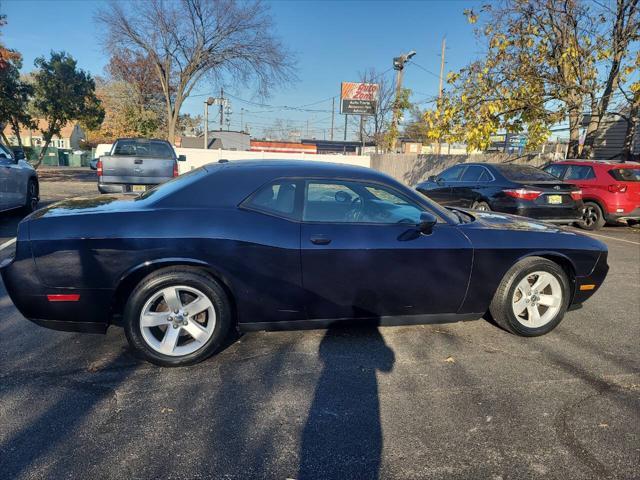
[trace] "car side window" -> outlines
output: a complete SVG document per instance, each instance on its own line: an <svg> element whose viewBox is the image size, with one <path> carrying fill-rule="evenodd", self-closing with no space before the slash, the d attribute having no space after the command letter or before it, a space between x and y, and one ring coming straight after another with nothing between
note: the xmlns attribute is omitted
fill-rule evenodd
<svg viewBox="0 0 640 480"><path fill-rule="evenodd" d="M289 180L289 181L284 180L271 183L262 187L253 194L243 205L246 208L289 218L293 218L295 210L295 202L297 186L297 182Z"/></svg>
<svg viewBox="0 0 640 480"><path fill-rule="evenodd" d="M565 171L566 167L565 165L550 165L545 168L544 167L544 171L558 178L562 178L563 175Z"/></svg>
<svg viewBox="0 0 640 480"><path fill-rule="evenodd" d="M420 207L391 189L381 185L356 182L308 181L304 203L303 220L311 222L393 224L401 223L414 224L419 223L422 211Z"/></svg>
<svg viewBox="0 0 640 480"><path fill-rule="evenodd" d="M460 176L462 172L465 167L464 165L457 165L442 172L438 177L439 180L450 181L458 181Z"/></svg>
<svg viewBox="0 0 640 480"><path fill-rule="evenodd" d="M568 165L564 179L567 180L586 180L590 179L595 178L595 174L593 168L589 166L579 165Z"/></svg>
<svg viewBox="0 0 640 480"><path fill-rule="evenodd" d="M0 143L0 164L4 164L13 163L13 159L11 155L7 149L2 145Z"/></svg>
<svg viewBox="0 0 640 480"><path fill-rule="evenodd" d="M479 178L479 182L490 182L494 180L493 176L491 174L486 168L482 167L479 167L482 169L482 173L481 173Z"/></svg>
<svg viewBox="0 0 640 480"><path fill-rule="evenodd" d="M467 167L462 176L460 181L465 182L476 182L480 181L480 178L485 169L479 166L472 165Z"/></svg>

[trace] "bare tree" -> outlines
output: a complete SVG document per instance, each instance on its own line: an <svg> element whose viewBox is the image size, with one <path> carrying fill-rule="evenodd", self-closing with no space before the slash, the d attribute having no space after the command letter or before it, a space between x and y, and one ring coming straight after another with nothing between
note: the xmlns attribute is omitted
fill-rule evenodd
<svg viewBox="0 0 640 480"><path fill-rule="evenodd" d="M96 20L106 28L105 46L112 55L123 49L150 57L164 94L168 120L167 137L170 142L174 140L181 107L196 85L206 77L218 82L231 80L237 85L254 86L260 95L266 95L273 86L290 80L293 75L293 62L291 54L284 48L273 32L273 22L268 13L268 8L259 1L239 2L235 0L136 0L131 2L121 3L114 1L97 13Z"/></svg>

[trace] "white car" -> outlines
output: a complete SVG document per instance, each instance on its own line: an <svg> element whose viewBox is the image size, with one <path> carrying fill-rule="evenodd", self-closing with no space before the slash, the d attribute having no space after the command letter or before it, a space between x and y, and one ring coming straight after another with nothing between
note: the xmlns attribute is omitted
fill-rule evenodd
<svg viewBox="0 0 640 480"><path fill-rule="evenodd" d="M34 211L37 207L39 200L39 185L36 171L24 158L24 154L19 154L15 155L8 149L4 145L0 144L0 211L22 208L28 213Z"/></svg>

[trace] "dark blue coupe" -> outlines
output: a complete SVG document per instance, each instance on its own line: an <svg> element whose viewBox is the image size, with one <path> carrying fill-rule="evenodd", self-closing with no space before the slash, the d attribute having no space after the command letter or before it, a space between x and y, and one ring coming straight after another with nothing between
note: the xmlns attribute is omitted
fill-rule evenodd
<svg viewBox="0 0 640 480"><path fill-rule="evenodd" d="M163 365L182 365L200 361L219 349L228 332L323 327L343 321L384 325L441 322L477 319L489 313L500 326L518 335L533 336L547 333L559 323L567 309L588 299L601 285L608 271L606 246L595 239L521 217L494 213L446 209L384 174L369 169L318 162L290 161L240 161L206 165L135 197L122 195L68 200L37 211L20 223L14 252L0 265L6 289L22 315L40 325L68 331L104 332L110 324L123 324L130 344L152 362Z"/></svg>

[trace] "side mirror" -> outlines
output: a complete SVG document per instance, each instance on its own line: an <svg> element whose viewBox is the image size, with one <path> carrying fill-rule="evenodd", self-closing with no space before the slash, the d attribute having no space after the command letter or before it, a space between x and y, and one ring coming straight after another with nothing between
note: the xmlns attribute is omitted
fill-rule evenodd
<svg viewBox="0 0 640 480"><path fill-rule="evenodd" d="M23 150L18 150L14 151L14 157L16 162L20 161L21 160L25 160L25 158L26 158Z"/></svg>
<svg viewBox="0 0 640 480"><path fill-rule="evenodd" d="M435 175L430 175L427 180L430 182L435 183L437 180L437 176Z"/></svg>
<svg viewBox="0 0 640 480"><path fill-rule="evenodd" d="M98 158L95 158L91 160L89 165L92 170L97 170L97 166Z"/></svg>
<svg viewBox="0 0 640 480"><path fill-rule="evenodd" d="M184 155L179 155L177 160L180 161L186 161L186 156Z"/></svg>
<svg viewBox="0 0 640 480"><path fill-rule="evenodd" d="M422 212L420 215L420 222L418 225L418 230L423 234L428 235L432 233L433 227L437 222L437 218L432 214L428 212Z"/></svg>

